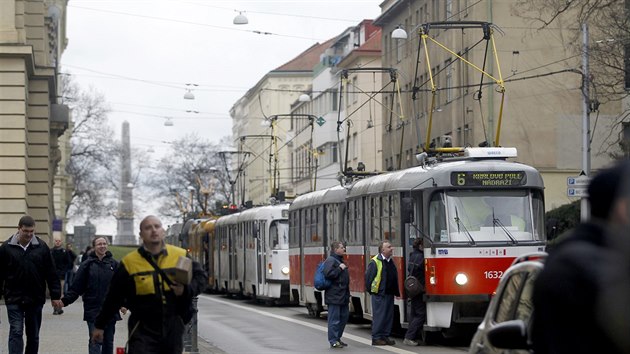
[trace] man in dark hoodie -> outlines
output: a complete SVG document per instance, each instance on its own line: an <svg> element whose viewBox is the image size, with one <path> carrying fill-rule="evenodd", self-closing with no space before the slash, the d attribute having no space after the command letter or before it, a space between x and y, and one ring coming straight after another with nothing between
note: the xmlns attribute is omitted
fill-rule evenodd
<svg viewBox="0 0 630 354"><path fill-rule="evenodd" d="M591 211L591 220L581 223L568 235L558 242L545 261L545 266L535 282L533 297L534 309L532 336L535 354L543 354L618 353L608 333L598 322L597 300L604 289L603 279L607 273L606 268L611 246L607 237L611 227L627 219L620 210L627 208L628 190L627 186L630 169L630 162L626 161L611 168L601 170L593 179L589 185L588 192Z"/></svg>
<svg viewBox="0 0 630 354"><path fill-rule="evenodd" d="M345 246L340 241L334 241L331 245L331 251L330 256L325 260L323 272L326 278L332 281L331 287L325 290L325 302L328 308L328 340L332 348L342 348L348 345L340 340L342 336L349 317L349 302L350 296L349 283L350 279L347 265L344 263L343 256L346 252Z"/></svg>
<svg viewBox="0 0 630 354"><path fill-rule="evenodd" d="M55 271L55 265L48 246L45 242L35 235L35 221L31 216L25 215L19 219L17 233L13 235L0 246L0 288L4 297L10 326L8 344L8 354L34 354L38 352L39 344L39 335L42 319L42 308L46 301L46 284L49 291L53 308L60 309L63 305L60 299L61 295L61 285ZM25 331L27 337L25 352L23 335Z"/></svg>
<svg viewBox="0 0 630 354"><path fill-rule="evenodd" d="M113 320L108 324L104 330L104 337L102 342L96 342L91 340L91 334L94 329L94 325L96 317L104 301L110 282L118 263L112 256L111 252L108 251L108 242L106 238L102 237L95 237L92 242L94 252L89 253L86 261L82 262L76 274L75 279L68 291L62 299L64 306L70 305L81 295L83 299L84 313L83 319L87 322L88 330L88 350L89 354L113 354L115 327L116 321L121 320L121 316L118 313ZM127 310L122 308L123 314Z"/></svg>

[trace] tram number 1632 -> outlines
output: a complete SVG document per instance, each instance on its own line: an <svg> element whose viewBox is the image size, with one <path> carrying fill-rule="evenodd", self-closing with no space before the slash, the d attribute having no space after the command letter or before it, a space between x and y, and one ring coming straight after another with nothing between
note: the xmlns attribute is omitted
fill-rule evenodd
<svg viewBox="0 0 630 354"><path fill-rule="evenodd" d="M503 275L504 272L502 271L485 271L484 274L485 278L488 279L500 279Z"/></svg>

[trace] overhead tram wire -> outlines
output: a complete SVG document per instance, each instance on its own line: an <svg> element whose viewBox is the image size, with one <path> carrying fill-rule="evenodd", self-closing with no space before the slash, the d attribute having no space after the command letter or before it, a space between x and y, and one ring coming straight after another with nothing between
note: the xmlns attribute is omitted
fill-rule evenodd
<svg viewBox="0 0 630 354"><path fill-rule="evenodd" d="M142 18L159 21L163 21L183 24L199 26L212 28L229 31L234 31L250 33L262 35L266 35L290 38L320 41L324 41L326 39L306 37L291 35L268 32L264 31L243 29L235 27L227 27L195 22L152 16L129 13L117 11L91 8L89 7L77 6L70 3L67 7L97 12L100 12L113 14L127 16Z"/></svg>
<svg viewBox="0 0 630 354"><path fill-rule="evenodd" d="M243 12L255 14L260 14L276 16L284 16L294 18L302 18L323 20L344 22L351 23L356 23L361 21L361 19L357 20L352 20L346 19L325 17L317 16L313 16L294 14L280 13L266 12L258 11L244 10ZM205 3L199 3L188 1L180 1L182 2L199 6L226 10L231 12L236 11L232 8L220 7L221 6L208 5Z"/></svg>
<svg viewBox="0 0 630 354"><path fill-rule="evenodd" d="M180 89L185 89L188 83L178 82L170 82L150 80L137 78L111 73L109 73L75 65L69 64L63 64L62 67L74 68L99 74L106 75L98 78L115 79L134 81L164 87ZM195 91L232 91L236 92L249 90L247 89L249 88L232 86L211 85L203 84L196 84ZM68 73L62 72L61 75L78 76L89 76L89 75L78 73ZM215 90L203 88L206 87L212 87L216 88Z"/></svg>

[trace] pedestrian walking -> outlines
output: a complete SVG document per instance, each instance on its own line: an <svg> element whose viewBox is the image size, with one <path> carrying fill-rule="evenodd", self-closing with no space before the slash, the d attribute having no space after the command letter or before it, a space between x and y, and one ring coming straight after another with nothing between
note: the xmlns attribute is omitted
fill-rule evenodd
<svg viewBox="0 0 630 354"><path fill-rule="evenodd" d="M66 272L65 277L65 282L62 293L65 294L68 290L74 279L75 269L74 267L77 257L76 253L72 250L73 246L70 242L66 244L66 249L70 262L69 268Z"/></svg>
<svg viewBox="0 0 630 354"><path fill-rule="evenodd" d="M48 287L53 308L57 309L62 308L60 280L55 271L55 265L48 246L45 242L35 235L35 221L30 215L25 215L18 221L18 231L3 243L0 247L0 288L5 301L10 329L9 328L8 350L9 354L33 354L38 353L39 345L39 334L42 318L42 308L46 301L46 287ZM24 347L24 331L26 335L26 347Z"/></svg>
<svg viewBox="0 0 630 354"><path fill-rule="evenodd" d="M154 216L147 216L140 222L140 237L143 243L138 249L125 256L114 273L104 303L96 319L92 339L98 342L103 341L104 331L122 305L128 307L131 313L128 323L129 330L127 348L128 354L145 353L168 354L183 353L183 333L186 325L194 316L193 300L205 287L207 278L199 263L192 260L192 279L189 284L176 283L164 274L174 269L180 257L187 257L186 250L164 243L165 231L160 220Z"/></svg>
<svg viewBox="0 0 630 354"><path fill-rule="evenodd" d="M84 313L83 320L87 322L88 332L88 350L89 354L113 354L115 328L116 322L122 319L119 313L116 313L113 319L104 327L103 342L96 342L91 340L91 334L94 329L96 317L103 303L112 277L119 263L112 256L111 252L108 251L108 240L104 237L97 237L92 240L93 251L85 262L82 262L76 274L74 281L62 299L63 305L67 306L75 302L80 295L83 300ZM121 308L122 312L125 313L127 309Z"/></svg>
<svg viewBox="0 0 630 354"><path fill-rule="evenodd" d="M409 325L403 343L410 346L416 346L420 344L417 339L422 332L424 324L426 320L426 305L423 298L424 292L423 291L408 299L410 305L409 310ZM422 237L417 237L413 243L413 249L409 257L407 269L409 275L413 276L418 280L421 285L420 289L424 289L425 285L424 262L424 255L422 247Z"/></svg>
<svg viewBox="0 0 630 354"><path fill-rule="evenodd" d="M622 353L615 346L609 331L598 322L600 309L596 306L606 288L604 280L609 274L607 266L611 259L611 244L607 241L612 226L618 227L625 224L626 231L630 222L628 212L628 177L630 169L630 163L627 161L614 167L602 170L594 177L588 187L588 192L591 209L591 220L581 223L565 237L558 242L545 261L545 266L534 283L533 302L534 310L532 334L534 351L538 354ZM623 302L617 304L622 310L626 307L627 297ZM605 300L610 301L611 297Z"/></svg>
<svg viewBox="0 0 630 354"><path fill-rule="evenodd" d="M348 345L341 340L349 317L349 303L350 295L349 284L350 280L348 268L344 261L344 256L346 252L346 248L342 242L334 241L331 245L331 251L329 256L324 263L324 274L327 279L331 281L331 287L325 290L325 300L328 310L328 340L332 348L342 348Z"/></svg>
<svg viewBox="0 0 630 354"><path fill-rule="evenodd" d="M54 260L56 274L60 280L61 284L62 292L63 292L65 288L66 278L67 272L72 269L73 264L70 260L70 256L68 253L67 249L62 246L62 240L57 237L54 241L54 247L50 251ZM63 309L59 308L60 309L54 309L53 315L59 315L63 314Z"/></svg>
<svg viewBox="0 0 630 354"><path fill-rule="evenodd" d="M390 241L386 240L380 242L378 249L379 254L371 258L366 271L365 278L366 291L371 294L372 316L372 345L395 345L395 341L390 338L393 321L394 309L394 296L400 296L397 270L392 258L393 254L393 247Z"/></svg>

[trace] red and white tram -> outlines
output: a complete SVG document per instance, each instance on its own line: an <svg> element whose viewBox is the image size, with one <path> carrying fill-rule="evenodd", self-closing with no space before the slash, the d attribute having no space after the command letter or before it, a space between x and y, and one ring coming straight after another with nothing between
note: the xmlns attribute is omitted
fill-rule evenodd
<svg viewBox="0 0 630 354"><path fill-rule="evenodd" d="M292 274L291 285L293 296L299 296L300 302L309 307L309 313L318 315L317 309L321 310L321 295L311 287L315 265L330 251L325 247L337 238L347 243L349 269L351 269L351 304L353 313L371 318L369 294L365 291L364 272L370 257L376 254L379 242L387 238L394 245L394 259L399 272L400 292L404 295L403 282L406 276L406 259L414 239L420 237L424 238L427 317L426 330L456 329L461 325L479 323L502 274L507 269L514 258L525 253L545 250L543 182L539 172L532 167L518 163L507 161L507 157L516 157L516 150L511 148L466 148L463 156L359 180L345 189L332 189L311 193L297 198L290 209L291 267L297 274ZM395 324L404 324L406 320L406 301L404 296L395 300ZM338 233L330 232L329 207L341 214L331 227Z"/></svg>

